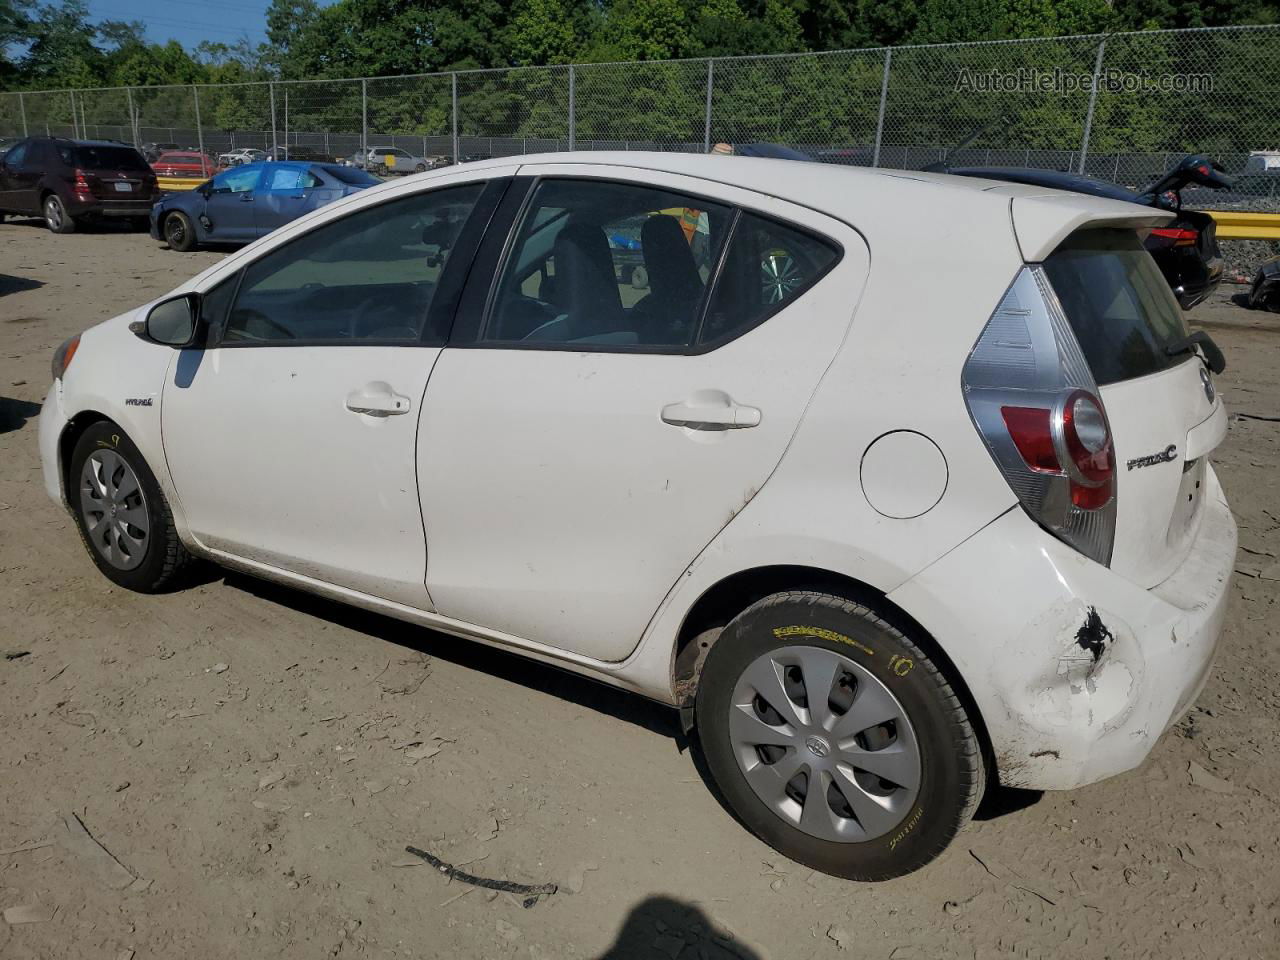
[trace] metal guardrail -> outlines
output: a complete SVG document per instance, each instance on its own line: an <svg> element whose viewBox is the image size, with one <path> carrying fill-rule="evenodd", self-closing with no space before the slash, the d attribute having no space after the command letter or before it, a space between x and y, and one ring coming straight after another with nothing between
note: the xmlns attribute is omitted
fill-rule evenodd
<svg viewBox="0 0 1280 960"><path fill-rule="evenodd" d="M156 179L161 192L178 192L191 190L206 182L209 177L169 177L161 176Z"/></svg>
<svg viewBox="0 0 1280 960"><path fill-rule="evenodd" d="M1216 211L1210 210L1205 212L1212 216L1216 224L1216 231L1218 239L1255 240L1280 241L1280 214L1236 211Z"/></svg>

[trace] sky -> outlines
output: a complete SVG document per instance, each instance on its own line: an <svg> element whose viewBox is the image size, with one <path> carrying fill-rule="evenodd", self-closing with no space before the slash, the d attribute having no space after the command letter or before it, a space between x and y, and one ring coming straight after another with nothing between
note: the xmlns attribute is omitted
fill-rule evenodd
<svg viewBox="0 0 1280 960"><path fill-rule="evenodd" d="M204 40L233 43L246 34L254 44L265 41L265 12L271 0L87 0L93 21L111 20L140 21L147 25L147 39L161 44L173 38L189 49Z"/></svg>

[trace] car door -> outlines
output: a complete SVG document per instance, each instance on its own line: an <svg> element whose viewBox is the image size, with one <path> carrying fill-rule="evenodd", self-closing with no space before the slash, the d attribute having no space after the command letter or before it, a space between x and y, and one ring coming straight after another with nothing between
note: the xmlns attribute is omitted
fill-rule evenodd
<svg viewBox="0 0 1280 960"><path fill-rule="evenodd" d="M226 170L212 178L208 183L204 217L208 223L201 225L210 240L232 242L247 242L257 237L255 206L257 201L259 184L264 171L271 168L265 165L247 165Z"/></svg>
<svg viewBox="0 0 1280 960"><path fill-rule="evenodd" d="M18 193L20 180L18 174L30 145L30 141L20 141L9 149L0 161L0 209L16 213L27 211L22 205Z"/></svg>
<svg viewBox="0 0 1280 960"><path fill-rule="evenodd" d="M42 171L41 156L50 152L44 142L28 140L9 151L5 158L6 180L6 208L18 213L39 215L41 211L40 194L40 182Z"/></svg>
<svg viewBox="0 0 1280 960"><path fill-rule="evenodd" d="M182 352L164 388L162 418L166 462L193 536L210 550L429 610L425 585L425 544L414 471L418 411L485 216L505 182L457 178L345 212L264 253L203 295L202 316L211 329L207 348Z"/></svg>
<svg viewBox="0 0 1280 960"><path fill-rule="evenodd" d="M624 659L683 570L768 480L795 430L809 398L847 331L868 268L868 250L855 230L819 214L730 186L643 170L574 164L521 167L538 177L505 255L487 241L460 310L455 333L430 379L418 442L419 479L430 546L427 583L438 613L608 662Z"/></svg>
<svg viewBox="0 0 1280 960"><path fill-rule="evenodd" d="M318 206L316 194L322 183L306 164L274 164L268 167L257 191L254 205L256 234L262 236L295 219Z"/></svg>

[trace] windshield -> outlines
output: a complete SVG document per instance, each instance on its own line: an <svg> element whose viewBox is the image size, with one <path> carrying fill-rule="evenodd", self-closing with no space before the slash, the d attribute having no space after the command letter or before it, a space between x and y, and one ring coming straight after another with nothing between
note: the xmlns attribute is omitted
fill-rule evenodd
<svg viewBox="0 0 1280 960"><path fill-rule="evenodd" d="M1081 230L1067 239L1043 264L1099 386L1156 373L1187 360L1186 353L1170 356L1165 349L1188 334L1182 313L1164 277L1134 231L1117 229Z"/></svg>

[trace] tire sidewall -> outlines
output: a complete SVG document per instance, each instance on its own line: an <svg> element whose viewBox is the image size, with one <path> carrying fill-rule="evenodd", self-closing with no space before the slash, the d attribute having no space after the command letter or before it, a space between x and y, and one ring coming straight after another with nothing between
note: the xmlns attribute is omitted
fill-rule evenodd
<svg viewBox="0 0 1280 960"><path fill-rule="evenodd" d="M137 591L150 591L164 577L167 558L166 541L170 534L171 518L156 478L136 446L123 430L111 422L102 421L87 428L75 445L71 458L68 479L68 500L72 507L73 519L96 566L109 579L120 586ZM126 461L137 477L144 500L150 525L146 550L142 563L130 570L122 570L111 565L91 543L82 512L80 478L85 463L94 450L110 449Z"/></svg>
<svg viewBox="0 0 1280 960"><path fill-rule="evenodd" d="M72 233L75 227L75 222L71 216L64 201L56 193L52 193L45 199L42 211L47 227L52 232L59 234ZM55 205L60 212L61 216L56 227L48 213L49 209Z"/></svg>
<svg viewBox="0 0 1280 960"><path fill-rule="evenodd" d="M195 246L194 225L190 218L180 211L174 211L167 216L162 226L162 234L167 245L177 252L190 252ZM173 221L180 222L183 227L183 240L175 244L169 237L169 224Z"/></svg>
<svg viewBox="0 0 1280 960"><path fill-rule="evenodd" d="M947 711L945 682L916 645L862 607L845 604L868 615L860 616L830 605L791 600L772 604L756 604L730 623L709 653L699 682L695 711L699 740L708 768L730 809L762 840L798 862L834 875L857 880L884 880L920 868L945 848L971 812L974 774L961 759L972 731L956 724ZM733 690L742 671L759 656L784 646L815 646L846 656L868 670L896 696L913 726L921 759L922 777L916 800L902 820L888 833L864 842L840 843L814 837L785 822L758 799L738 766L730 740L729 719Z"/></svg>

